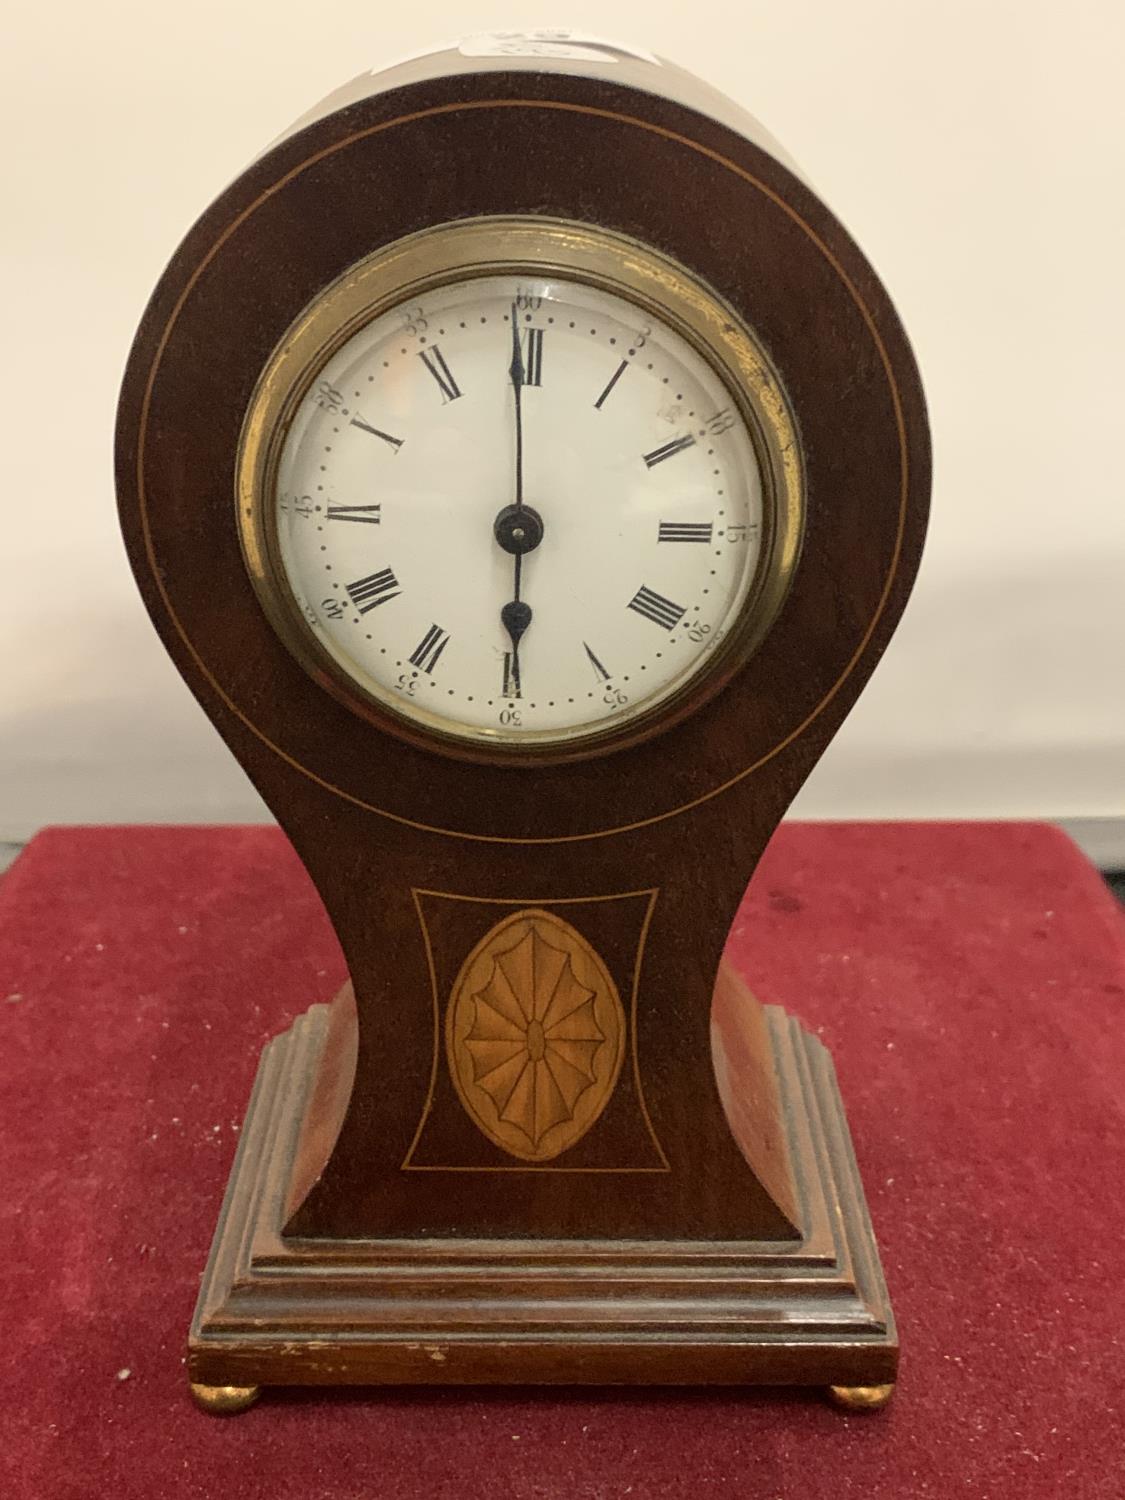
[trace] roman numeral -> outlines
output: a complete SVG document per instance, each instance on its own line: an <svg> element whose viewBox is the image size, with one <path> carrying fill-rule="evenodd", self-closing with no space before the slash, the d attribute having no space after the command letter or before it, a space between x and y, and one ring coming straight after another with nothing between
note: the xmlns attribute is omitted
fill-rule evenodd
<svg viewBox="0 0 1125 1500"><path fill-rule="evenodd" d="M675 627L685 613L685 609L677 605L645 586L642 586L627 606L654 623L669 631Z"/></svg>
<svg viewBox="0 0 1125 1500"><path fill-rule="evenodd" d="M409 658L412 665L432 675L435 666L450 639L449 635L436 624L432 624Z"/></svg>
<svg viewBox="0 0 1125 1500"><path fill-rule="evenodd" d="M428 349L420 352L419 356L441 391L443 404L453 401L462 395L439 347L435 344Z"/></svg>
<svg viewBox="0 0 1125 1500"><path fill-rule="evenodd" d="M530 327L527 331L527 343L524 361L524 385L541 387L543 339L545 330Z"/></svg>
<svg viewBox="0 0 1125 1500"><path fill-rule="evenodd" d="M373 524L380 524L381 518L381 507L378 503L370 505L327 505L326 516L328 520Z"/></svg>
<svg viewBox="0 0 1125 1500"><path fill-rule="evenodd" d="M397 579L390 568L385 568L380 571L347 585L346 589L359 613L364 614L398 596L400 589Z"/></svg>
<svg viewBox="0 0 1125 1500"><path fill-rule="evenodd" d="M595 409L600 410L603 404L613 390L616 384L629 365L627 360L622 360L595 403Z"/></svg>
<svg viewBox="0 0 1125 1500"><path fill-rule="evenodd" d="M395 437L372 426L358 416L351 419L350 425L375 436L391 446L397 454L404 440Z"/></svg>
<svg viewBox="0 0 1125 1500"><path fill-rule="evenodd" d="M711 543L713 535L713 523L688 523L660 522L658 528L658 542L684 542Z"/></svg>
<svg viewBox="0 0 1125 1500"><path fill-rule="evenodd" d="M649 453L644 455L644 461L647 467L651 468L677 454L694 445L696 439L690 434L670 441Z"/></svg>
<svg viewBox="0 0 1125 1500"><path fill-rule="evenodd" d="M503 679L502 696L511 699L521 697L518 658L514 658L513 652L505 652L503 660Z"/></svg>
<svg viewBox="0 0 1125 1500"><path fill-rule="evenodd" d="M584 649L590 662L594 669L596 680L600 682L608 680L611 674L605 668L596 656L587 643L583 642Z"/></svg>

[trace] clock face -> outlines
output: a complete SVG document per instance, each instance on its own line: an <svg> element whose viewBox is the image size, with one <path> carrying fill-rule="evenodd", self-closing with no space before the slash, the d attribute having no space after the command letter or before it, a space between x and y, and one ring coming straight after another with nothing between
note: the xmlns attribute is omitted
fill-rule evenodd
<svg viewBox="0 0 1125 1500"><path fill-rule="evenodd" d="M624 297L579 280L534 272L465 276L379 312L316 367L284 435L264 509L272 522L279 575L322 651L362 694L449 736L509 743L567 742L603 732L664 704L698 675L743 616L753 593L767 524L762 471L741 408L710 361L672 327Z"/></svg>

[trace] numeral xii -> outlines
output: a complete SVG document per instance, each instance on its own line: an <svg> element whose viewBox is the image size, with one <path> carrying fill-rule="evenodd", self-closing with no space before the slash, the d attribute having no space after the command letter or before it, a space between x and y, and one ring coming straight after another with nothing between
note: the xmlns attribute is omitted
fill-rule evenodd
<svg viewBox="0 0 1125 1500"><path fill-rule="evenodd" d="M540 387L542 379L542 362L544 330L530 327L527 331L527 341L524 365L524 385Z"/></svg>

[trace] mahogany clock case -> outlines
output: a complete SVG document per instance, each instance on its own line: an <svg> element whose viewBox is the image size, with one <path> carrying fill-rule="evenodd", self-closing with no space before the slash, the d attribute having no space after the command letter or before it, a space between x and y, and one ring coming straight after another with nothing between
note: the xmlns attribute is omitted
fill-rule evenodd
<svg viewBox="0 0 1125 1500"><path fill-rule="evenodd" d="M355 984L267 1052L192 1336L192 1379L213 1384L388 1379L718 1379L875 1383L892 1380L897 1344L829 1062L812 1041L717 974L729 924L766 841L868 678L902 611L921 555L930 459L921 387L905 336L880 282L841 226L749 121L684 73L623 60L610 71L443 55L346 90L331 109L263 154L202 217L173 259L145 314L125 376L117 434L122 524L142 595L178 668L292 840L330 913ZM756 653L719 694L661 734L603 755L534 769L442 754L348 708L299 666L267 623L244 567L233 501L240 428L260 373L288 326L326 286L377 247L434 224L489 215L536 215L601 226L651 246L706 282L756 331L798 418L805 482L804 542L784 606ZM470 1122L444 1058L443 1011L467 953L517 911L570 923L599 953L622 1001L628 1040L610 1101L583 1138L551 1162L519 1161Z"/></svg>

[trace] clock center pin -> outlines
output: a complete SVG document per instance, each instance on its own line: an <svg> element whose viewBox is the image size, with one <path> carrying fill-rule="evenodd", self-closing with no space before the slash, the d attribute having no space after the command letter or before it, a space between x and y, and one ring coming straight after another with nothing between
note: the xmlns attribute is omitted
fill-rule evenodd
<svg viewBox="0 0 1125 1500"><path fill-rule="evenodd" d="M535 509L525 504L511 504L502 508L496 518L493 529L496 541L503 550L513 555L525 555L538 547L543 539L544 525L542 518Z"/></svg>

